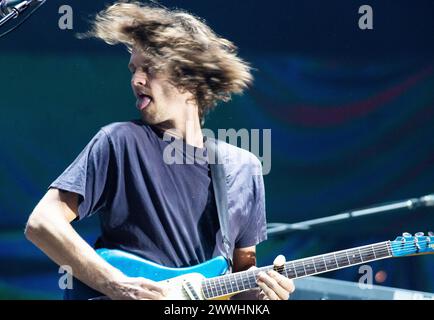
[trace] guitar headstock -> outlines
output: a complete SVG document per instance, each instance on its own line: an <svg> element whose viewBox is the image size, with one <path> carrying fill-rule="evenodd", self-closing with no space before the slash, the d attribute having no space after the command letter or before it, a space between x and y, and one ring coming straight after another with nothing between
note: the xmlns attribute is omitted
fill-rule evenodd
<svg viewBox="0 0 434 320"><path fill-rule="evenodd" d="M417 232L414 236L409 233L403 233L403 235L398 237L393 241L391 241L391 245L392 255L395 257L399 257L413 255L423 254L434 253L434 233L430 231L426 237L423 232Z"/></svg>

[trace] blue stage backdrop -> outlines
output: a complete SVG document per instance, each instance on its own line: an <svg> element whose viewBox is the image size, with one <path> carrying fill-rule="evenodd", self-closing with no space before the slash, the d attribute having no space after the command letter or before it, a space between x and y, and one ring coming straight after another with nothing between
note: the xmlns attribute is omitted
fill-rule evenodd
<svg viewBox="0 0 434 320"><path fill-rule="evenodd" d="M403 0L401 8L373 1L373 7L383 15L378 18L378 31L372 30L371 39L351 24L357 16L358 1L343 5L334 1L327 7L319 1L291 5L286 1L272 1L261 10L262 2L250 1L244 5L223 1L218 6L200 1L166 1L166 5L184 7L206 18L219 33L235 41L240 47L241 53L254 67L255 83L243 96L236 96L230 103L220 106L207 118L206 127L215 130L222 128L271 129L272 143L271 172L265 177L267 216L269 222L291 223L327 216L352 209L434 193L434 78L433 21L427 12L434 12L432 2L424 1L415 9ZM49 185L71 162L102 125L138 118L129 84L128 54L123 47L107 47L94 41L74 40L74 32L84 31L87 27L82 18L103 7L103 0L78 5L66 0L74 8L77 19L74 31L59 31L57 25L59 3L51 2L21 28L0 42L0 298L60 298L58 267L24 238L23 230L28 216ZM270 238L258 247L258 265L271 264L276 255L282 253L290 260L395 238L405 231L412 232L434 230L434 208L420 208L359 218ZM387 277L376 284L434 293L434 256L383 260L372 264L374 274L384 270ZM98 220L96 216L73 226L92 244L98 235ZM357 281L361 275L355 267L323 275L337 279ZM411 16L405 28L396 24L406 13Z"/></svg>

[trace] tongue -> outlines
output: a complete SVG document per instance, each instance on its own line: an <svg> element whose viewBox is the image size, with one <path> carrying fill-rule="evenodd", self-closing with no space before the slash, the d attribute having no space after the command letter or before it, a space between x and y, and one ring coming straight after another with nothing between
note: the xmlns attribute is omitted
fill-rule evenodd
<svg viewBox="0 0 434 320"><path fill-rule="evenodd" d="M146 108L149 104L151 100L149 97L145 96L141 99L140 108L141 109L142 109Z"/></svg>

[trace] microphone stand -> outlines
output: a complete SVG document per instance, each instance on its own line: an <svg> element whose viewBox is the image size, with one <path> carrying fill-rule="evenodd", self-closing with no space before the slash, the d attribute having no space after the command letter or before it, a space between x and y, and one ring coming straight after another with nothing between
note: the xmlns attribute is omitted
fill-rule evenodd
<svg viewBox="0 0 434 320"><path fill-rule="evenodd" d="M22 12L27 9L30 3L34 1L32 0L28 0L20 3L14 7L9 10L12 10L1 19L0 20L0 27L7 22L18 17L21 13Z"/></svg>
<svg viewBox="0 0 434 320"><path fill-rule="evenodd" d="M412 210L416 208L434 206L434 194L430 194L419 198L412 198L410 199L387 203L361 209L353 210L329 216L321 218L313 219L291 224L281 223L267 223L267 233L272 236L276 236L293 232L309 230L312 226L326 225L326 224L338 221L343 221L359 217L380 213L384 213L401 209L405 209Z"/></svg>

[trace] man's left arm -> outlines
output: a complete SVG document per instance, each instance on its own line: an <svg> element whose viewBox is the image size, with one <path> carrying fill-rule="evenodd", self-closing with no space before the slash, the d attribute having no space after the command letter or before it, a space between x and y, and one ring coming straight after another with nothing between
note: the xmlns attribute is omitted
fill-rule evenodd
<svg viewBox="0 0 434 320"><path fill-rule="evenodd" d="M295 289L294 285L292 280L287 278L272 269L269 273L261 272L258 275L258 281L259 288L242 292L232 297L231 300L288 300L290 295ZM256 246L250 246L252 247L238 248L235 249L233 255L233 272L238 272L250 269L251 268L256 268ZM285 261L284 257L281 255L274 260L274 265L278 267L282 266Z"/></svg>

